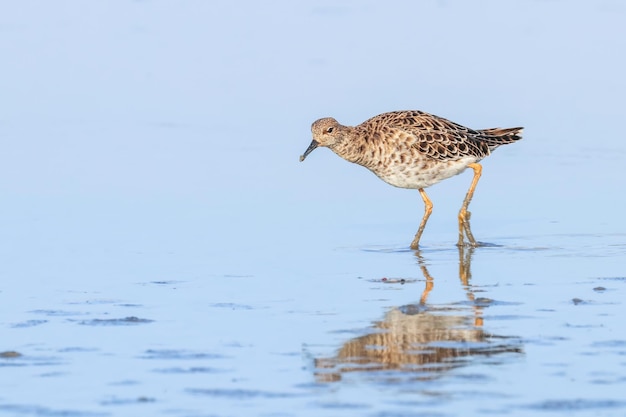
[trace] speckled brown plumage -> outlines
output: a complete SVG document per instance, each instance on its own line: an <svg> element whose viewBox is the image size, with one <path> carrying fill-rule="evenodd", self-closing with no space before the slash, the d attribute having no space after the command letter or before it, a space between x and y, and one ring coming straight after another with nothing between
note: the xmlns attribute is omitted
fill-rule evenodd
<svg viewBox="0 0 626 417"><path fill-rule="evenodd" d="M425 193L424 188L460 173L469 167L475 171L474 179L459 214L459 244L463 244L463 232L467 235L470 245L478 245L471 233L467 208L482 169L478 163L500 145L511 143L521 139L522 128L497 128L478 130L471 129L437 116L420 111L396 111L382 114L374 117L355 127L341 125L334 118L322 118L312 124L313 141L300 160L303 161L309 153L319 146L327 147L341 157L349 161L366 167L384 181L396 187L418 189L426 205L426 211L419 229L411 246L417 248L421 234L432 209L432 204Z"/></svg>

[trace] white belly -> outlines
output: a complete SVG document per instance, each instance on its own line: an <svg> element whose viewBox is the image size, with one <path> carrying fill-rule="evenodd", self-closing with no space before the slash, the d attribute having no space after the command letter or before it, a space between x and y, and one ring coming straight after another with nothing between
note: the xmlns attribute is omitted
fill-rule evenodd
<svg viewBox="0 0 626 417"><path fill-rule="evenodd" d="M470 163L476 162L476 158L472 157L454 161L438 161L428 164L421 164L413 166L409 165L396 165L380 170L371 170L381 179L391 185L402 188L416 189L425 188L437 183L443 180L459 174L465 170Z"/></svg>

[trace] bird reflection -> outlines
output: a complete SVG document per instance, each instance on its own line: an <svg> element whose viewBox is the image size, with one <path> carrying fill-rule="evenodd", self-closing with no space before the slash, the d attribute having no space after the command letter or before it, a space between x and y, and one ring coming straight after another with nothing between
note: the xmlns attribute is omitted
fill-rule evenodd
<svg viewBox="0 0 626 417"><path fill-rule="evenodd" d="M315 375L318 382L328 382L341 380L345 373L375 371L402 371L409 374L412 379L428 380L435 379L452 369L468 364L472 358L484 357L507 353L523 353L518 338L494 335L483 330L483 311L493 301L475 296L475 288L471 286L471 261L475 249L471 247L459 247L459 277L468 300L460 303L441 305L432 305L427 302L429 295L434 288L434 280L427 269L425 260L420 252L416 252L417 261L425 280L425 286L418 303L394 308L387 313L382 321L374 323L371 333L347 341L332 358L315 358Z"/></svg>

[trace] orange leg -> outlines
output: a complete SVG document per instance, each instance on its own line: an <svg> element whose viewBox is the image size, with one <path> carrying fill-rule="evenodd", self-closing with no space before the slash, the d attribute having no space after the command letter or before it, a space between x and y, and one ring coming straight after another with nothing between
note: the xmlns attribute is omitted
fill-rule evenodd
<svg viewBox="0 0 626 417"><path fill-rule="evenodd" d="M419 249L419 241L421 237L425 227L428 219L432 212L433 205L431 201L423 189L419 189L419 192L424 202L425 206L425 212L421 222L418 230L411 244L411 249Z"/></svg>
<svg viewBox="0 0 626 417"><path fill-rule="evenodd" d="M472 168L474 172L474 176L472 182L464 200L458 216L459 224L459 238L457 246L464 246L464 232L467 237L471 246L477 246L477 243L471 231L470 224L470 219L471 213L467 210L473 196L477 184L480 178L482 170L482 166L477 163L468 164L468 167Z"/></svg>

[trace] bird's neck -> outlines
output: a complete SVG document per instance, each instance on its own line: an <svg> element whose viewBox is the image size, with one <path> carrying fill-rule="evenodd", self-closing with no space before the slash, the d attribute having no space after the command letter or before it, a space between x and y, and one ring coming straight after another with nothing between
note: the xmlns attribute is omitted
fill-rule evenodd
<svg viewBox="0 0 626 417"><path fill-rule="evenodd" d="M370 168L375 162L377 156L377 152L372 152L372 143L367 143L373 139L358 132L356 128L348 127L342 139L334 144L330 149L342 158L350 162L356 163L365 167Z"/></svg>

